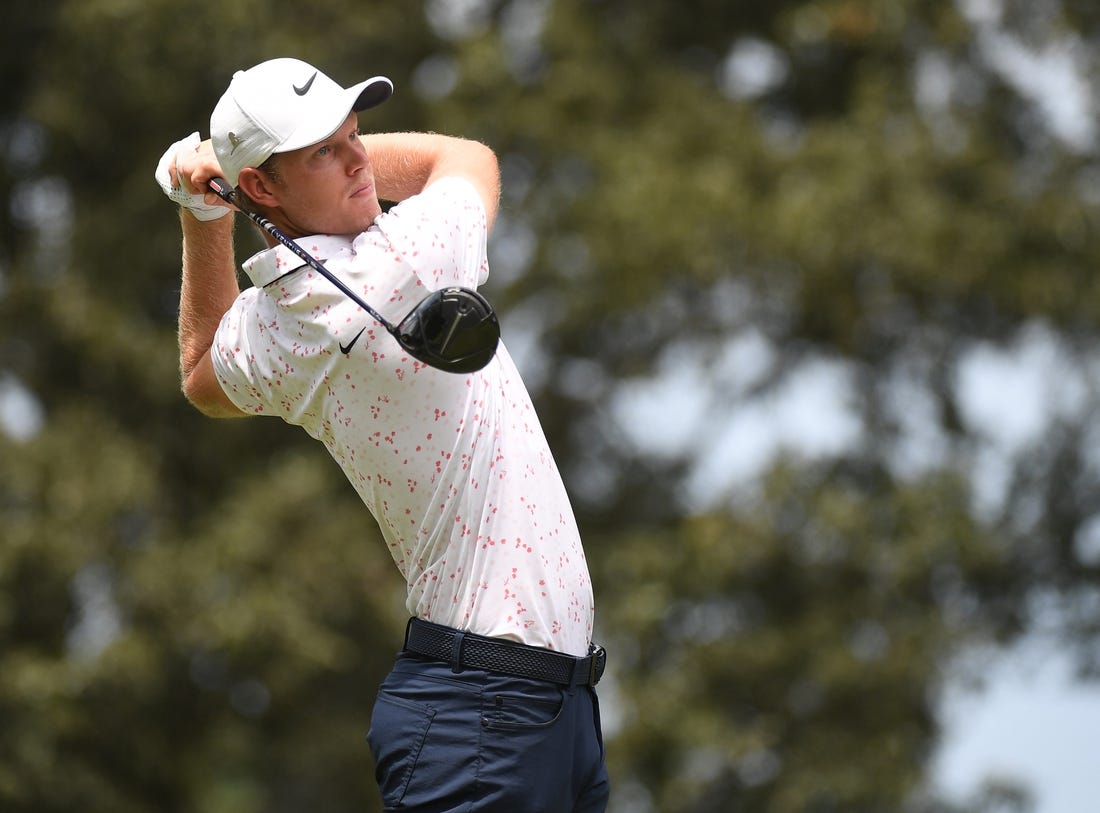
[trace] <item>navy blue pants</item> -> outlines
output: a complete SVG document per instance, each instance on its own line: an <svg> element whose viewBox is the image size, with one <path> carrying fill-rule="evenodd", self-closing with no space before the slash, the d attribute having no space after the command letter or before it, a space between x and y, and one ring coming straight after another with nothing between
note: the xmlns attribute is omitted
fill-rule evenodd
<svg viewBox="0 0 1100 813"><path fill-rule="evenodd" d="M450 665L402 652L378 693L368 736L385 811L413 811L431 813L602 813L608 804L609 790L596 693L586 686L576 688L471 669L454 672Z"/></svg>

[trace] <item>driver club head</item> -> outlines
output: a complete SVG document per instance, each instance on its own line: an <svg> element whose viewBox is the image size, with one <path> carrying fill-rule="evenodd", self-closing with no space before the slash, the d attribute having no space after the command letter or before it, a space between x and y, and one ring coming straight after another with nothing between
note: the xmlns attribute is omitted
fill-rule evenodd
<svg viewBox="0 0 1100 813"><path fill-rule="evenodd" d="M396 327L394 334L400 344L414 357L435 368L454 373L474 373L486 366L495 354L500 336L499 324L492 306L479 292L468 288L453 286L435 291L419 303Z"/></svg>

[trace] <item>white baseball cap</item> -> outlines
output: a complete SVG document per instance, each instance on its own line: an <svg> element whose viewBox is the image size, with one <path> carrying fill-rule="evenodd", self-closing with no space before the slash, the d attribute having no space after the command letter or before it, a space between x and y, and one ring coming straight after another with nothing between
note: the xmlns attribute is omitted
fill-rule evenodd
<svg viewBox="0 0 1100 813"><path fill-rule="evenodd" d="M309 63L293 58L277 58L259 64L247 70L236 72L228 88L215 107L211 116L211 140L225 178L232 187L237 185L240 171L247 167L257 167L275 153L292 151L321 141L334 133L353 110L357 112L379 105L390 97L394 88L389 78L377 76L345 89Z"/></svg>

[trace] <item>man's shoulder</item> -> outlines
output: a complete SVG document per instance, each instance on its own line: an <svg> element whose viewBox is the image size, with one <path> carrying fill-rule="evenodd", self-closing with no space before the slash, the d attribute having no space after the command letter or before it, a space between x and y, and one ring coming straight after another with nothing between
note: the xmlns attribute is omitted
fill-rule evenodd
<svg viewBox="0 0 1100 813"><path fill-rule="evenodd" d="M435 180L419 193L394 206L389 212L398 214L419 209L453 205L457 202L475 201L480 203L480 196L471 181L460 175L449 175Z"/></svg>
<svg viewBox="0 0 1100 813"><path fill-rule="evenodd" d="M423 229L429 223L447 223L463 232L473 233L479 230L486 230L485 210L479 194L471 182L458 174L435 180L421 192L397 204L376 218L373 226L389 240L400 242Z"/></svg>

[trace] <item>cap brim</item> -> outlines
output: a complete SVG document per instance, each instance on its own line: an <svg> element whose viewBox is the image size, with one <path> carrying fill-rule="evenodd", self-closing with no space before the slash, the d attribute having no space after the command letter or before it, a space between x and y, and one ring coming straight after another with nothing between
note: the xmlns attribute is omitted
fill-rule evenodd
<svg viewBox="0 0 1100 813"><path fill-rule="evenodd" d="M352 93L358 91L357 98L351 109L358 112L374 107L388 100L393 93L393 84L387 77L377 76L357 84L348 90Z"/></svg>

